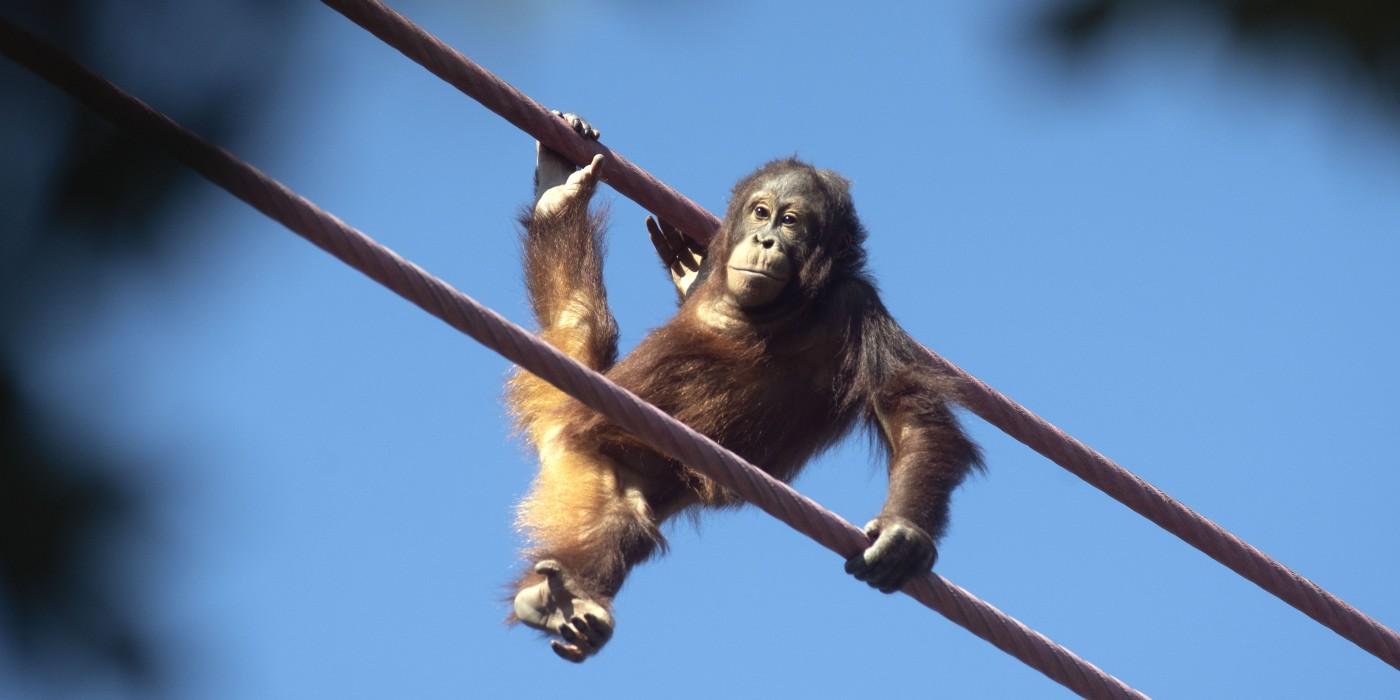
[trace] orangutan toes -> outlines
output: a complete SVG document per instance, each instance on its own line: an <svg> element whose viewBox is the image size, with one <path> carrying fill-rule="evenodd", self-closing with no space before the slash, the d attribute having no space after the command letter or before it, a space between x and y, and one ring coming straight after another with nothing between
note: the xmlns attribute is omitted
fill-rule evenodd
<svg viewBox="0 0 1400 700"><path fill-rule="evenodd" d="M515 596L514 605L516 617L526 625L558 637L551 641L551 648L561 658L578 663L598 652L612 636L614 626L612 616L605 606L582 594L559 563L553 560L544 560L535 565L535 572L544 576L544 580L523 589Z"/></svg>
<svg viewBox="0 0 1400 700"><path fill-rule="evenodd" d="M559 627L558 633L564 641L551 640L551 648L561 658L574 662L581 662L599 650L612 636L612 622L606 612L600 618L596 612L588 612L580 616L576 615Z"/></svg>
<svg viewBox="0 0 1400 700"><path fill-rule="evenodd" d="M600 156L596 156L591 164L580 169L562 155L537 142L536 147L535 197L536 201L535 209L536 215L547 215L562 209L569 200L581 195L591 196L597 178ZM599 131L575 114L552 110L553 114L565 120L576 133L588 140L595 141L599 138Z"/></svg>

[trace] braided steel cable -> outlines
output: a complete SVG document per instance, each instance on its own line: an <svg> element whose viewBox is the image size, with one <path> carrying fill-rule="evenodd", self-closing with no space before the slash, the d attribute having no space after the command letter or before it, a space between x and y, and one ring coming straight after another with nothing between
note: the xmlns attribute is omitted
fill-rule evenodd
<svg viewBox="0 0 1400 700"><path fill-rule="evenodd" d="M958 380L963 404L972 412L1151 521L1393 667L1400 669L1400 635L1193 510L976 378L926 347L931 361ZM720 225L717 218L603 145L580 138L546 109L377 0L321 0L328 5L541 142L583 166L598 152L609 157L603 177L618 191L699 241L708 241Z"/></svg>
<svg viewBox="0 0 1400 700"><path fill-rule="evenodd" d="M870 541L861 531L828 510L605 378L567 357L539 339L340 220L228 152L209 143L6 20L0 18L0 52L69 93L111 122L159 145L204 177L385 287L562 390L670 456L701 472L844 558L864 550ZM1144 698L1148 697L933 572L906 585L903 592L1082 696L1094 698Z"/></svg>

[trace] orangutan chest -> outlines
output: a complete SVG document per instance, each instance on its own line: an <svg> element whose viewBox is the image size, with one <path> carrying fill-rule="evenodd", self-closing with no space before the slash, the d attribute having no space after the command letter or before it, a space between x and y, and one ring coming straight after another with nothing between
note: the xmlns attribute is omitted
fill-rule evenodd
<svg viewBox="0 0 1400 700"><path fill-rule="evenodd" d="M708 388L706 394L678 404L673 415L774 475L791 472L818 446L811 436L831 433L837 421L832 373L789 359L785 361L772 360L747 364L709 363L688 368L690 385Z"/></svg>

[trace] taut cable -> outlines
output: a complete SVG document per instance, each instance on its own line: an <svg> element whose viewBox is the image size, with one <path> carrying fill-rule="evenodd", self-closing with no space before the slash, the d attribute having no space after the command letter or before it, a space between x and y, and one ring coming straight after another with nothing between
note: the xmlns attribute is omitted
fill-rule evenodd
<svg viewBox="0 0 1400 700"><path fill-rule="evenodd" d="M1185 505L976 378L926 347L930 360L959 381L962 403L972 412L1151 521L1393 667L1400 669L1400 635ZM708 241L718 226L718 219L622 157L599 144L582 139L540 105L377 0L321 0L397 50L578 165L587 164L595 153L604 153L609 159L602 175L616 190L697 240Z"/></svg>

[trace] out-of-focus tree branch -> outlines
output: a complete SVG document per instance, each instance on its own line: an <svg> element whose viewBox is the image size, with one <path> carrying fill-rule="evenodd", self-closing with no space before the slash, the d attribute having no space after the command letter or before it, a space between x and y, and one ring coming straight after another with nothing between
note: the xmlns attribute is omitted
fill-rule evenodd
<svg viewBox="0 0 1400 700"><path fill-rule="evenodd" d="M168 253L167 241L205 235L207 230L171 230L168 214L194 179L188 171L131 135L118 131L15 65L0 60L0 149L7 161L0 176L0 655L0 670L27 675L29 685L65 694L114 679L136 694L159 691L165 676L158 641L136 612L130 581L141 578L130 549L152 524L149 486L133 478L129 458L91 439L107 408L94 396L90 406L66 407L61 416L45 410L44 387L28 379L34 335L67 323L83 323L59 313L99 292L92 273L126 266L135 275L160 269L147 263ZM107 0L50 0L17 3L0 14L56 43L101 72L107 72L137 94L156 96L162 108L218 143L236 145L254 124L261 97L273 84L302 10L280 0L200 1L151 5ZM182 25L189 37L217 25L221 38L188 62L151 62L149 41Z"/></svg>
<svg viewBox="0 0 1400 700"><path fill-rule="evenodd" d="M1239 51L1266 57L1298 56L1349 80L1354 87L1370 96L1382 111L1400 126L1400 3L1383 0L1058 0L1038 12L1034 24L1037 35L1068 58L1092 56L1111 33L1131 33L1136 39L1149 40L1203 26L1186 22L1163 21L1189 15L1222 30ZM1281 71L1297 63L1277 60Z"/></svg>

